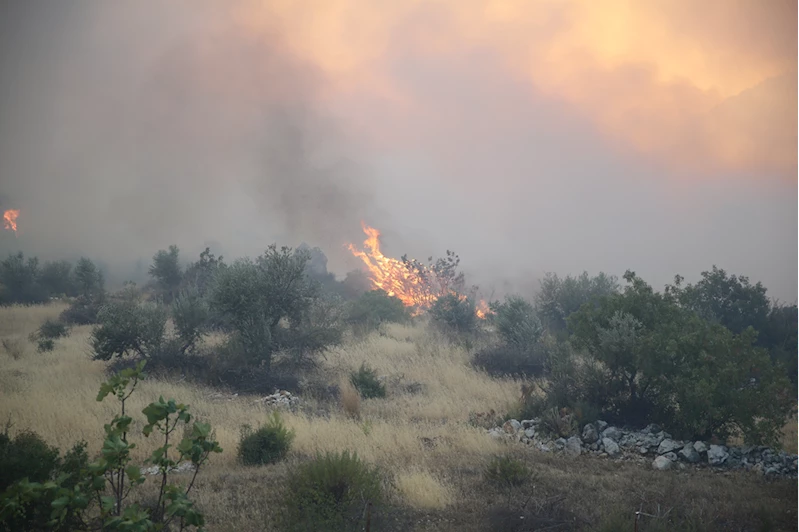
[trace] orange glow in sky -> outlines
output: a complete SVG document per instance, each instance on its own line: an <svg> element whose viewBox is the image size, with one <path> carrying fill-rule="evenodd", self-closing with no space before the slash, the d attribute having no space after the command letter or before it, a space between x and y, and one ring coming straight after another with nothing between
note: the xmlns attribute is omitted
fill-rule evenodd
<svg viewBox="0 0 799 532"><path fill-rule="evenodd" d="M247 28L256 33L279 24L295 52L311 60L332 79L332 99L352 93L372 93L397 106L412 108L417 104L390 69L398 53L426 57L454 57L476 47L492 50L510 76L525 79L533 91L566 104L594 124L618 148L648 155L678 169L713 168L729 169L752 168L772 170L795 179L796 155L796 7L788 2L748 0L602 0L385 0L377 3L357 0L286 0L269 2L243 2L234 15ZM437 109L421 109L429 117Z"/></svg>

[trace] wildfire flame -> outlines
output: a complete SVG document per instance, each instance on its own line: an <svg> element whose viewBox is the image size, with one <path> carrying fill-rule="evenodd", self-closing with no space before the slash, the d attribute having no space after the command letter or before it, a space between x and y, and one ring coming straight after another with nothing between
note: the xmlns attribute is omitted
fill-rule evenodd
<svg viewBox="0 0 799 532"><path fill-rule="evenodd" d="M402 301L405 306L414 308L417 313L430 307L442 294L433 293L429 284L418 272L410 268L402 261L383 255L380 248L380 231L362 222L362 228L367 237L363 244L364 250L359 250L351 244L347 245L351 253L362 260L368 272L370 281L375 288L384 290L388 295L396 297ZM476 314L479 318L484 319L489 311L487 303L481 300L477 305Z"/></svg>
<svg viewBox="0 0 799 532"><path fill-rule="evenodd" d="M19 215L20 211L19 210L9 209L4 212L3 217L4 227L6 230L10 230L16 233L17 231L17 225L16 220Z"/></svg>
<svg viewBox="0 0 799 532"><path fill-rule="evenodd" d="M399 298L407 307L428 308L437 298L428 292L422 280L401 261L396 259L384 256L380 249L380 232L362 222L362 228L367 237L364 243L364 252L357 249L350 243L347 248L357 257L361 259L366 267L370 276L370 280L375 288L382 289L390 295Z"/></svg>
<svg viewBox="0 0 799 532"><path fill-rule="evenodd" d="M478 318L482 319L486 319L487 315L491 312L490 311L489 307L485 300L481 300L477 303L475 312Z"/></svg>

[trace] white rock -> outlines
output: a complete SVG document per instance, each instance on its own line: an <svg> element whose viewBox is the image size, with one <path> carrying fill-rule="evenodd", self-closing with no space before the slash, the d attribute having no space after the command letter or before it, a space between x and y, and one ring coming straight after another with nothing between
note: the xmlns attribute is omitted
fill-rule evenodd
<svg viewBox="0 0 799 532"><path fill-rule="evenodd" d="M711 445L707 452L708 460L708 464L716 466L723 464L727 459L729 455L725 446L715 445Z"/></svg>
<svg viewBox="0 0 799 532"><path fill-rule="evenodd" d="M664 439L658 447L657 454L662 455L673 451L683 446L684 445L671 439Z"/></svg>
<svg viewBox="0 0 799 532"><path fill-rule="evenodd" d="M575 436L571 436L567 441L564 448L566 454L572 456L579 456L582 452L581 444L579 438Z"/></svg>
<svg viewBox="0 0 799 532"><path fill-rule="evenodd" d="M705 453L709 450L708 449L707 445L703 442L702 441L698 441L693 444L693 446L697 453L701 454Z"/></svg>
<svg viewBox="0 0 799 532"><path fill-rule="evenodd" d="M618 442L618 441L622 436L622 432L618 428L614 427L607 427L602 433L603 440L606 438L612 439L614 442Z"/></svg>
<svg viewBox="0 0 799 532"><path fill-rule="evenodd" d="M607 437L602 438L602 443L604 447L604 451L606 452L608 456L613 457L619 456L621 452L619 445L615 441Z"/></svg>
<svg viewBox="0 0 799 532"><path fill-rule="evenodd" d="M652 463L653 470L654 469L662 471L670 469L674 463L665 456L658 456Z"/></svg>

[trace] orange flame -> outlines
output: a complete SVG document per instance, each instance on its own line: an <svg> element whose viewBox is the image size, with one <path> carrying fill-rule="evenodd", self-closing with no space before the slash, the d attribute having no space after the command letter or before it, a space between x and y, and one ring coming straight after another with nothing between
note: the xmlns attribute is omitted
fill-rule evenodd
<svg viewBox="0 0 799 532"><path fill-rule="evenodd" d="M7 230L17 232L17 225L16 220L19 215L20 211L18 210L10 209L5 211L3 215L4 227Z"/></svg>
<svg viewBox="0 0 799 532"><path fill-rule="evenodd" d="M384 256L380 249L380 231L362 222L362 228L367 237L364 243L364 248L362 252L349 243L348 248L353 255L361 259L368 271L370 280L374 288L383 290L391 296L396 297L402 301L405 306L414 308L416 313L429 308L442 294L435 293L429 283L416 271L410 268L402 261ZM482 300L477 304L476 315L483 320L488 312L488 305ZM463 300L467 297L462 295Z"/></svg>
<svg viewBox="0 0 799 532"><path fill-rule="evenodd" d="M476 310L475 312L478 318L482 319L486 319L487 315L491 312L490 311L489 307L485 300L481 299L476 305Z"/></svg>
<svg viewBox="0 0 799 532"><path fill-rule="evenodd" d="M384 256L380 250L380 232L362 222L362 228L367 237L364 243L364 251L360 251L349 243L348 248L354 255L362 260L366 267L370 276L370 280L375 288L384 290L391 296L398 297L407 307L427 308L438 298L430 293L428 288L420 277L406 266L402 261Z"/></svg>

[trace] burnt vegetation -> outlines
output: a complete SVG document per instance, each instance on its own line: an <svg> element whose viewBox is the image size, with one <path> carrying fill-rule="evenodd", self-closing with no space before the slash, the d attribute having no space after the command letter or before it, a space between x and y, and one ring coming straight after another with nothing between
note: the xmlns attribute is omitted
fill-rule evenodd
<svg viewBox="0 0 799 532"><path fill-rule="evenodd" d="M527 393L503 415L519 419L539 417L554 435L569 436L596 419L633 427L656 423L683 439L724 440L737 435L749 444L777 445L782 427L795 408L797 353L797 306L769 300L764 286L714 267L692 285L679 276L660 292L630 270L620 280L607 274L570 276L546 275L532 300L514 294L490 303L485 318L476 313L477 288L468 287L454 252L425 264L403 257L402 263L421 285L429 308L407 308L400 299L372 287L361 272L350 272L342 282L327 271L325 255L318 249L271 246L261 256L228 262L205 249L196 260L185 264L177 245L154 254L147 284L108 291L101 270L90 260L46 262L18 253L0 262L0 304L35 305L57 298L69 303L59 321L46 321L29 339L48 352L76 326L90 326L91 355L125 374L146 361L148 372L242 394L272 393L275 389L313 393L312 387L335 388L320 372L320 360L349 337L356 342L382 331L387 323L427 325L470 353L473 367L495 378L513 377L543 393ZM281 474L287 475L282 527L358 530L377 510L390 528L392 509L383 492L390 475L346 453L317 457ZM591 529L574 504L569 507L548 474L570 484L599 482L600 473L590 470L582 481L545 460L536 472L518 458L506 454L485 465L482 474L486 496L481 510L493 526L506 530ZM64 489L71 489L59 472L74 471L77 478L88 473L83 443L63 458L33 433L0 435L0 458L3 462L4 522L20 529L47 529L49 506L60 504L53 487L10 512L8 504L26 496L21 490L29 480L44 486L58 477ZM265 427L243 429L238 450L241 465L277 464L284 460L295 436L276 415ZM674 490L660 498L683 508L644 529L727 529L725 523L771 526L754 511L741 515L704 514ZM391 401L398 388L387 386L376 370L365 364L348 376L358 400ZM618 497L601 517L603 530L630 529L629 510ZM194 440L205 443L208 429L201 427ZM642 480L625 469L633 484ZM528 529L519 524L519 515L527 518ZM650 488L637 491L652 496Z"/></svg>

